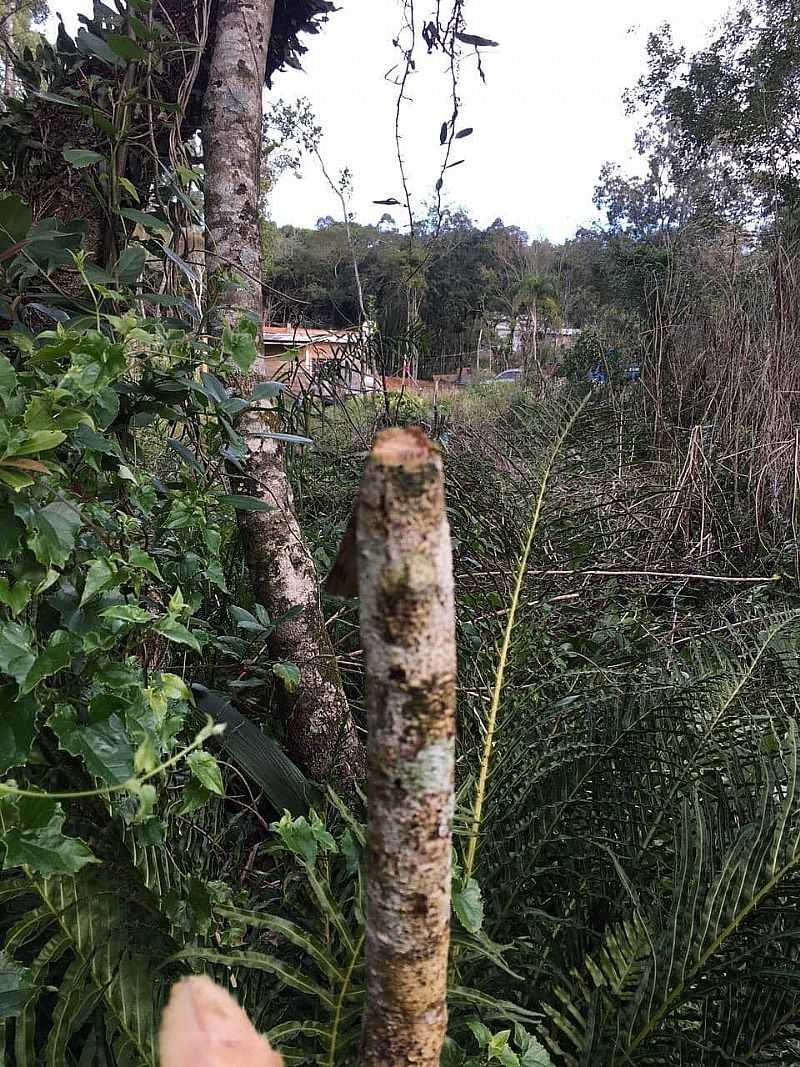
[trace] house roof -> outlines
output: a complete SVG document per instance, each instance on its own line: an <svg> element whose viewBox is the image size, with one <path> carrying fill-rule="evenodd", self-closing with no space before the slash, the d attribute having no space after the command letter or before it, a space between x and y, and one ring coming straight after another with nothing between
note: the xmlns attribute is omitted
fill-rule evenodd
<svg viewBox="0 0 800 1067"><path fill-rule="evenodd" d="M264 324L262 333L263 341L267 343L300 346L322 342L335 345L344 345L354 340L359 336L359 332L354 330L339 330L316 328L286 324Z"/></svg>

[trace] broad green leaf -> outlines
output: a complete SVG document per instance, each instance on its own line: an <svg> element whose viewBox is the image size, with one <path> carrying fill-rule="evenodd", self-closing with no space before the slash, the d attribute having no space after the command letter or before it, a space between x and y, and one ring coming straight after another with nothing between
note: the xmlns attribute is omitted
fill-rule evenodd
<svg viewBox="0 0 800 1067"><path fill-rule="evenodd" d="M166 616L159 621L153 628L169 640L179 644L186 645L197 652L201 652L201 647L197 639L186 627L171 616Z"/></svg>
<svg viewBox="0 0 800 1067"><path fill-rule="evenodd" d="M77 710L68 705L60 705L47 721L49 726L57 736L61 747L70 754L81 757L90 773L111 785L123 784L135 776L134 751L127 737L123 721L116 715L112 715L105 721L82 723L78 720Z"/></svg>
<svg viewBox="0 0 800 1067"><path fill-rule="evenodd" d="M56 447L66 439L66 435L58 430L39 430L25 436L16 441L11 442L6 452L6 457L20 457L33 455L43 451L48 451Z"/></svg>
<svg viewBox="0 0 800 1067"><path fill-rule="evenodd" d="M4 774L12 768L23 765L29 756L36 732L36 718L38 707L36 699L31 696L17 698L15 685L0 686L0 774Z"/></svg>
<svg viewBox="0 0 800 1067"><path fill-rule="evenodd" d="M106 62L112 67L116 67L122 65L120 58L113 52L103 39L81 27L75 39L78 50L85 55L92 55Z"/></svg>
<svg viewBox="0 0 800 1067"><path fill-rule="evenodd" d="M19 492L23 489L35 484L35 480L30 475L26 474L0 466L0 480L15 492Z"/></svg>
<svg viewBox="0 0 800 1067"><path fill-rule="evenodd" d="M0 834L0 843L5 846L4 869L22 866L28 867L33 873L47 877L60 874L74 874L88 864L98 862L84 843L78 839L64 836L62 830L65 818L61 806L44 798L3 798L3 818L6 825L11 821L12 825L4 834ZM12 799L17 802L9 806L8 799Z"/></svg>
<svg viewBox="0 0 800 1067"><path fill-rule="evenodd" d="M72 439L74 443L85 449L97 452L106 455L121 456L120 448L117 442L112 436L102 434L85 425L81 425L75 431Z"/></svg>
<svg viewBox="0 0 800 1067"><path fill-rule="evenodd" d="M276 381L261 382L256 385L250 398L251 404L264 399L273 399L280 395L285 389L285 383Z"/></svg>
<svg viewBox="0 0 800 1067"><path fill-rule="evenodd" d="M62 153L65 160L73 166L79 169L82 169L97 163L104 162L104 157L98 152L86 149L74 148L63 148Z"/></svg>
<svg viewBox="0 0 800 1067"><path fill-rule="evenodd" d="M17 194L7 194L0 197L0 251L18 243L24 239L30 230L33 217L31 209Z"/></svg>
<svg viewBox="0 0 800 1067"><path fill-rule="evenodd" d="M467 1020L467 1025L473 1034L476 1040L481 1048L488 1048L492 1039L492 1033L485 1025L478 1020L474 1019Z"/></svg>
<svg viewBox="0 0 800 1067"><path fill-rule="evenodd" d="M29 541L31 547L37 559L40 563L62 567L66 562L74 548L77 534L82 524L80 509L77 504L58 499L40 510L34 519L35 533Z"/></svg>
<svg viewBox="0 0 800 1067"><path fill-rule="evenodd" d="M147 610L134 605L124 604L122 605L115 605L102 611L99 615L103 618L113 619L136 624L146 623L155 617Z"/></svg>
<svg viewBox="0 0 800 1067"><path fill-rule="evenodd" d="M235 605L230 605L228 608L229 615L235 620L238 628L258 633L265 633L265 627L254 615L245 609Z"/></svg>
<svg viewBox="0 0 800 1067"><path fill-rule="evenodd" d="M199 781L193 780L188 783L184 789L182 803L179 809L179 814L189 814L201 808L207 804L212 795Z"/></svg>
<svg viewBox="0 0 800 1067"><path fill-rule="evenodd" d="M12 586L7 578L0 576L0 602L8 607L13 617L17 616L29 603L32 593L32 588L29 582L25 580L19 580Z"/></svg>
<svg viewBox="0 0 800 1067"><path fill-rule="evenodd" d="M114 584L118 577L118 570L106 559L100 558L91 561L88 567L83 592L80 603L80 607L102 590Z"/></svg>
<svg viewBox="0 0 800 1067"><path fill-rule="evenodd" d="M195 776L208 791L224 797L224 784L219 766L215 758L208 752L196 750L187 757L187 762Z"/></svg>
<svg viewBox="0 0 800 1067"><path fill-rule="evenodd" d="M224 326L222 336L222 344L223 352L246 373L250 370L258 355L257 338L258 329L256 323L249 320L243 320L236 329Z"/></svg>
<svg viewBox="0 0 800 1067"><path fill-rule="evenodd" d="M167 237L171 237L172 231L171 226L163 220L147 213L133 208L119 208L119 214L128 219L143 226L145 228L157 232L164 233Z"/></svg>
<svg viewBox="0 0 800 1067"><path fill-rule="evenodd" d="M288 692L291 693L295 691L300 681L300 669L294 664L286 662L278 662L273 664L272 671L274 675L280 679Z"/></svg>
<svg viewBox="0 0 800 1067"><path fill-rule="evenodd" d="M16 388L16 373L9 359L0 352L0 404L4 403L12 397Z"/></svg>
<svg viewBox="0 0 800 1067"><path fill-rule="evenodd" d="M145 50L138 45L133 40L126 36L113 33L106 33L105 38L108 45L115 54L125 60L140 60L148 58Z"/></svg>
<svg viewBox="0 0 800 1067"><path fill-rule="evenodd" d="M118 184L128 193L135 202L140 202L140 197L134 185L130 180L123 176L118 176L117 179Z"/></svg>
<svg viewBox="0 0 800 1067"><path fill-rule="evenodd" d="M184 701L190 703L194 703L194 699L190 690L184 681L177 675L170 673L161 673L161 685L162 691L168 699Z"/></svg>
<svg viewBox="0 0 800 1067"><path fill-rule="evenodd" d="M144 270L146 259L146 252L143 246L139 245L129 244L124 249L117 262L115 270L120 283L127 285L135 285Z"/></svg>
<svg viewBox="0 0 800 1067"><path fill-rule="evenodd" d="M31 978L31 970L10 958L4 951L0 951L0 1020L17 1016L21 1013L36 991L36 987Z"/></svg>
<svg viewBox="0 0 800 1067"><path fill-rule="evenodd" d="M202 372L200 376L203 390L208 397L218 404L224 404L230 397L222 382L215 376L207 372Z"/></svg>
<svg viewBox="0 0 800 1067"><path fill-rule="evenodd" d="M69 634L63 630L58 630L50 637L45 648L37 657L20 689L21 695L29 692L43 679L49 677L68 666L72 657L72 641Z"/></svg>
<svg viewBox="0 0 800 1067"><path fill-rule="evenodd" d="M155 560L148 553L137 547L135 545L129 549L128 558L129 565L149 573L159 580L163 580L157 564Z"/></svg>
<svg viewBox="0 0 800 1067"><path fill-rule="evenodd" d="M462 926L471 933L477 933L483 927L484 909L480 886L475 879L471 879L461 888L453 887L453 907Z"/></svg>
<svg viewBox="0 0 800 1067"><path fill-rule="evenodd" d="M544 1046L519 1023L515 1023L514 1034L515 1043L520 1051L520 1061L521 1067L553 1067L552 1059Z"/></svg>
<svg viewBox="0 0 800 1067"><path fill-rule="evenodd" d="M23 685L36 658L31 645L31 635L28 629L15 622L7 622L0 630L0 673L14 678L21 687Z"/></svg>
<svg viewBox="0 0 800 1067"><path fill-rule="evenodd" d="M275 510L273 505L254 497L244 495L232 494L225 494L218 497L219 503L230 506L237 510L266 513Z"/></svg>
<svg viewBox="0 0 800 1067"><path fill-rule="evenodd" d="M440 1067L463 1067L465 1056L463 1051L452 1038L446 1037L443 1043L439 1061Z"/></svg>
<svg viewBox="0 0 800 1067"><path fill-rule="evenodd" d="M276 831L287 849L301 858L304 862L313 867L320 847L324 852L337 852L338 848L333 838L325 828L318 815L312 811L309 821L304 815L293 819L287 811L278 822L271 825L271 829Z"/></svg>
<svg viewBox="0 0 800 1067"><path fill-rule="evenodd" d="M24 528L22 523L10 510L0 506L0 560L6 560L11 559L20 541Z"/></svg>

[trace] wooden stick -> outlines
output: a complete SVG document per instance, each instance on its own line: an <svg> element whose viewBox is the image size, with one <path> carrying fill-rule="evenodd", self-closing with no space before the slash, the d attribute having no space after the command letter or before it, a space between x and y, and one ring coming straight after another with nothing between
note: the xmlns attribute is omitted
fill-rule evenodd
<svg viewBox="0 0 800 1067"><path fill-rule="evenodd" d="M366 938L367 998L362 1037L361 1067L437 1067L447 1022L446 986L449 939L454 757L456 662L452 561L440 453L420 429L394 429L378 436L364 475L360 497L357 538L361 628L367 676L368 765L367 933Z"/></svg>

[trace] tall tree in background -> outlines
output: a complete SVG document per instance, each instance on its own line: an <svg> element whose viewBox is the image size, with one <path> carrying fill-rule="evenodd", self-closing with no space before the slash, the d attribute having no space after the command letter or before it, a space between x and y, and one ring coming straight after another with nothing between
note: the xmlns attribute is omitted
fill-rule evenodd
<svg viewBox="0 0 800 1067"><path fill-rule="evenodd" d="M27 45L32 44L32 24L40 24L47 18L48 10L46 0L0 0L0 69L2 69L2 90L4 95L11 96L14 91L14 57Z"/></svg>
<svg viewBox="0 0 800 1067"><path fill-rule="evenodd" d="M351 781L361 773L362 754L319 603L319 588L314 566L294 514L292 492L283 463L280 443L269 434L270 411L258 407L243 418L242 433L247 450L243 488L273 510L241 512L241 523L251 577L259 598L278 623L271 639L273 655L297 664L301 676L293 692L283 691L289 748L317 780ZM244 314L256 320L259 339L262 319L261 242L259 220L262 96L275 0L222 0L218 8L216 30L203 106L203 138L205 158L205 208L208 282L211 293L233 277L236 287L226 289L227 318ZM236 384L247 397L260 379L269 377L257 362L249 379Z"/></svg>

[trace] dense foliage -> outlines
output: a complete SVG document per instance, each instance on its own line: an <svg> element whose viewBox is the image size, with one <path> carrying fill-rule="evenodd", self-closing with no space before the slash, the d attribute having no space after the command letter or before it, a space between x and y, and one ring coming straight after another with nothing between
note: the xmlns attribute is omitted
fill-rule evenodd
<svg viewBox="0 0 800 1067"><path fill-rule="evenodd" d="M460 686L450 1033L441 1062L534 1067L796 1063L800 1046L797 900L800 857L797 724L798 422L794 113L798 22L793 3L752 0L699 53L688 58L661 32L650 41L648 70L629 102L641 111L644 178L607 168L597 193L608 223L556 248L499 221L481 231L460 211L430 215L411 244L391 216L369 226L323 219L314 231L263 224L272 318L342 326L360 321L353 253L386 361L403 360L411 334L423 373L444 356L470 357L501 318L534 330L528 386L476 386L443 398L354 399L326 410L283 396L278 384L247 385L257 329L247 318L214 336L208 327L226 292L204 293L193 233L202 224L202 174L182 121L173 70L181 43L143 0L119 13L100 5L79 36L19 56L19 94L0 117L0 253L0 1040L8 1064L153 1065L155 1027L167 985L179 974L203 970L228 983L291 1063L352 1064L364 1005L363 810L356 790L344 798L309 781L285 753L276 696L298 684L297 664L269 657L267 640L277 624L252 592L235 515L264 506L242 482L239 419L264 399L276 402L268 434L282 434L300 522L321 572L329 568L347 524L366 451L377 429L392 421L421 423L444 448L457 589ZM354 718L362 723L363 665L356 604L321 596ZM536 348L549 324L582 326L581 340L563 356ZM587 374L601 360L611 380L586 398ZM642 382L625 377L630 362L641 364Z"/></svg>

